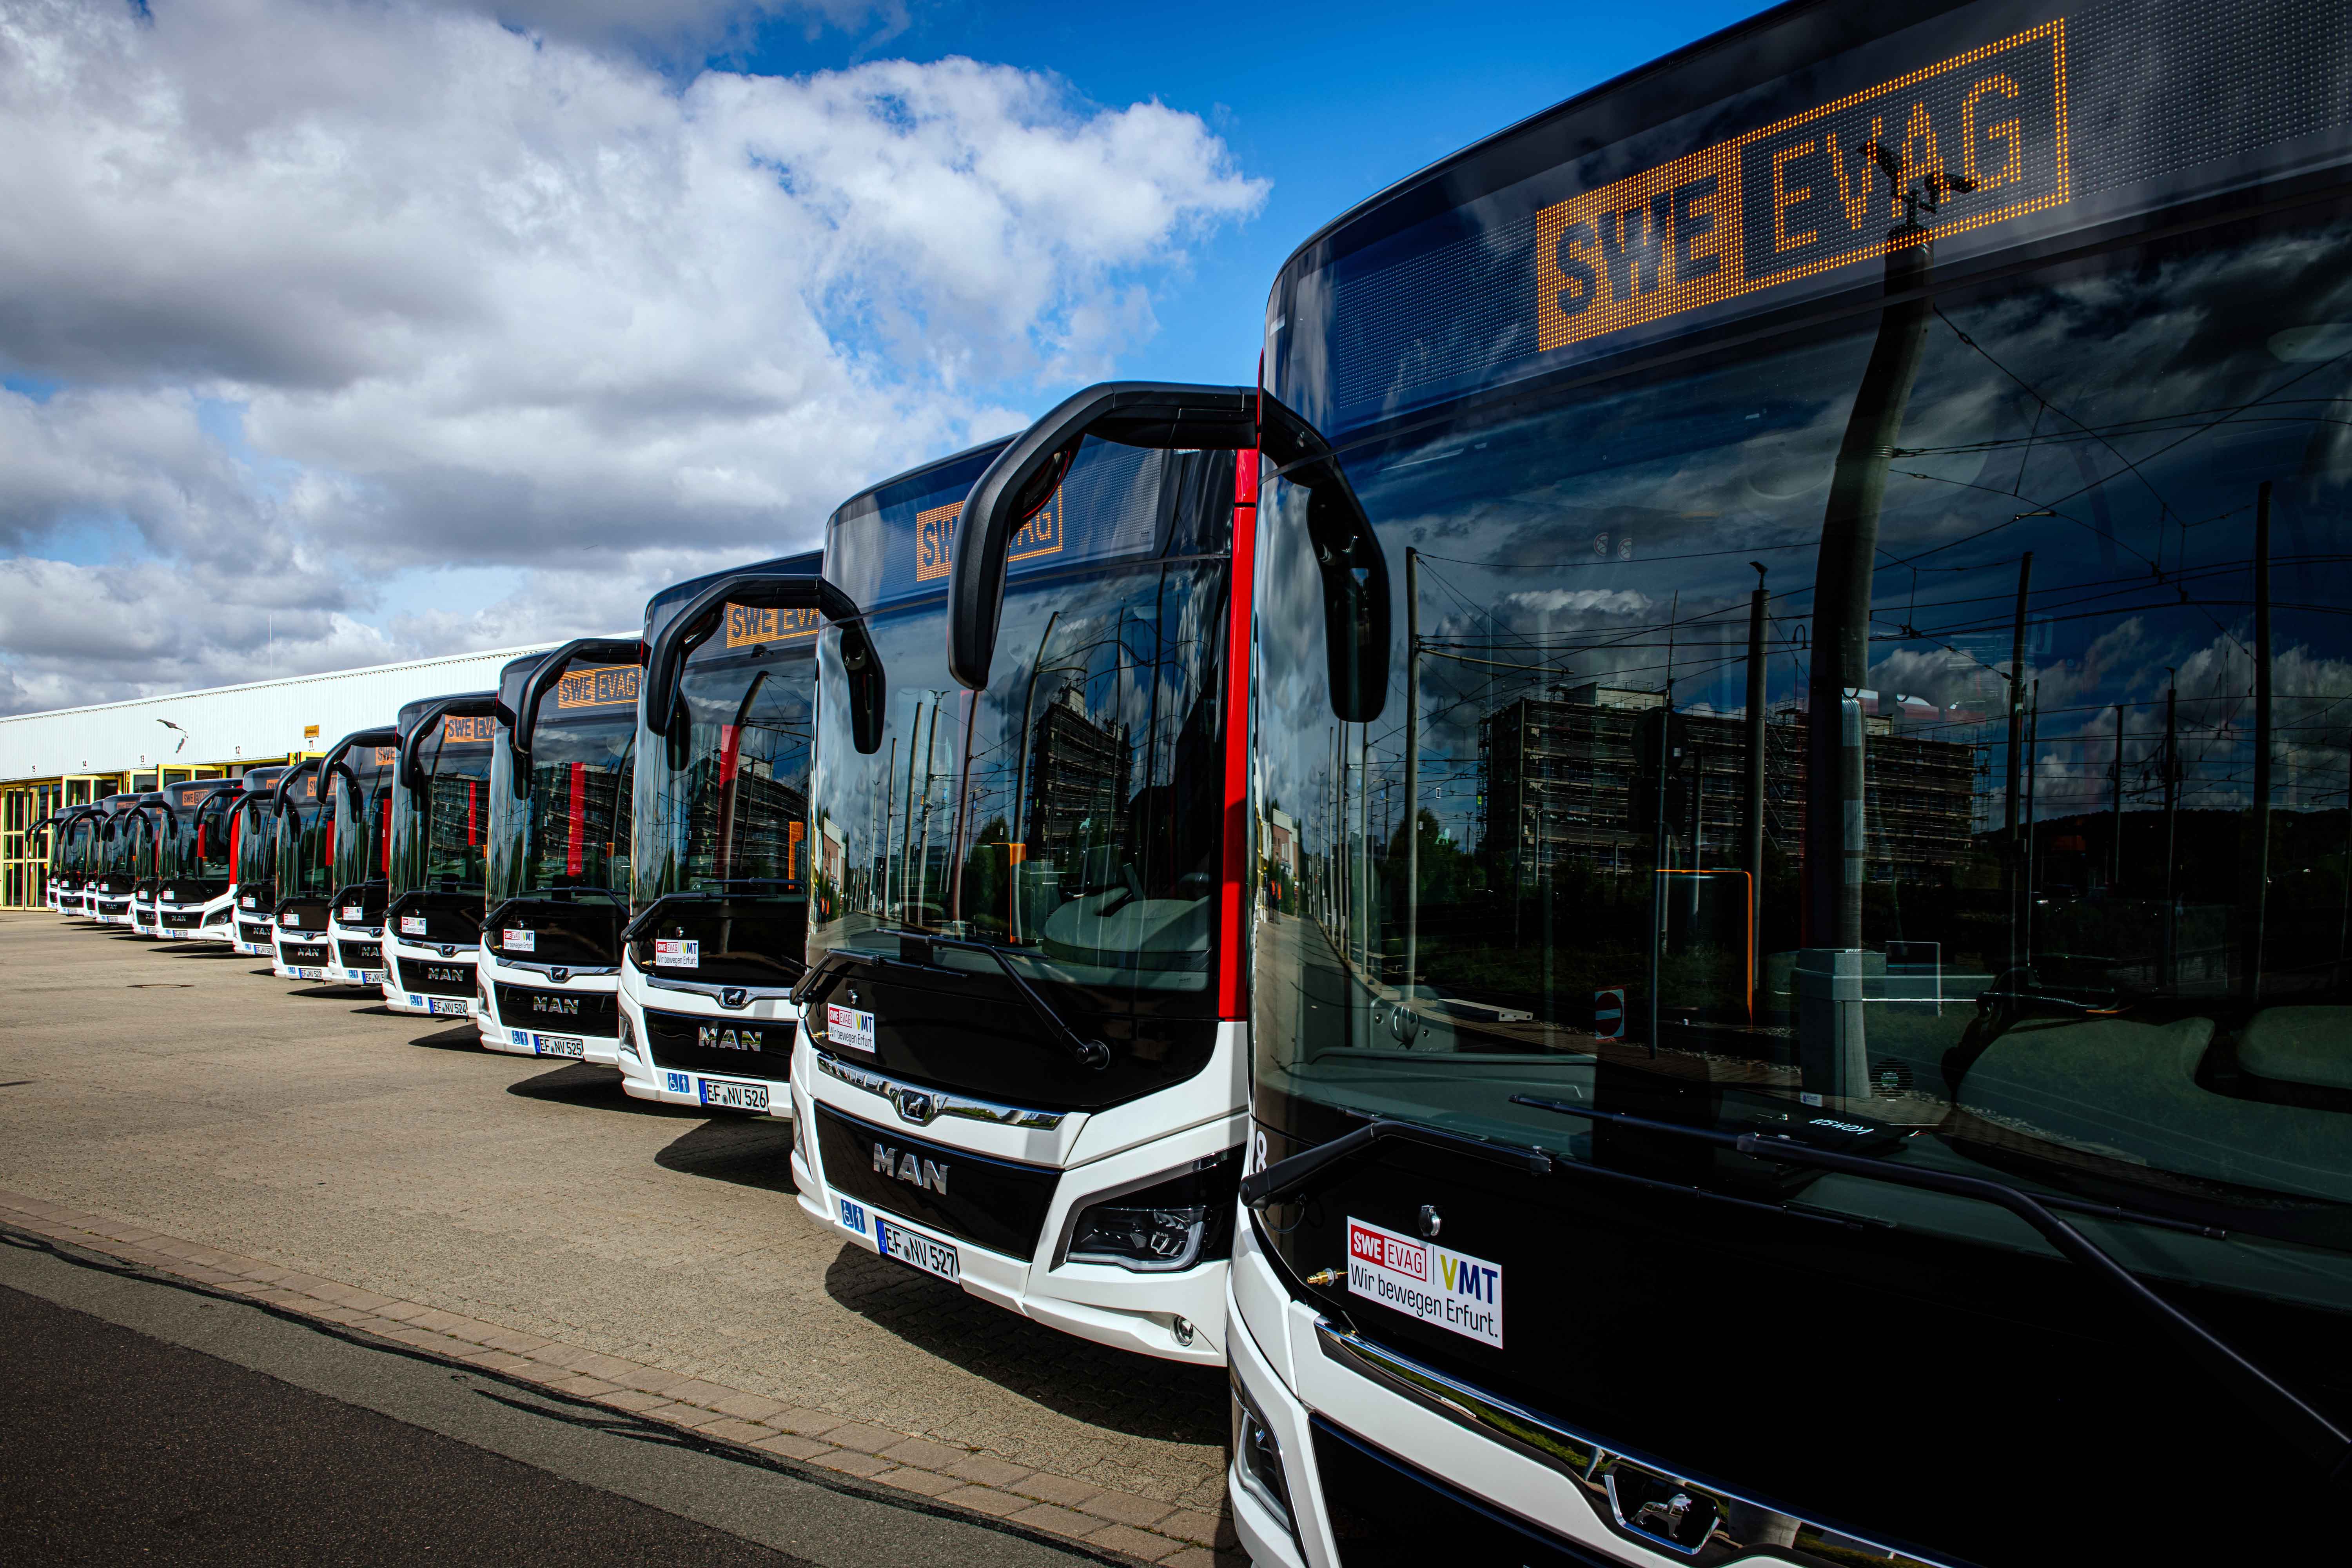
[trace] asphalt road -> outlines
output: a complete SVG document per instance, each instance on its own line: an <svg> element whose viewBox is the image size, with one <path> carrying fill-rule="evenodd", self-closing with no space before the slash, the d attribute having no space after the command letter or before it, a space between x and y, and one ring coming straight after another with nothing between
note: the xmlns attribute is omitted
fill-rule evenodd
<svg viewBox="0 0 2352 1568"><path fill-rule="evenodd" d="M217 950L141 941L41 912L0 915L0 1186L184 1240L1039 1470L1213 1515L1222 1509L1227 1397L1223 1373L1149 1361L1068 1337L840 1242L799 1214L788 1171L789 1125L646 1104L623 1096L613 1070L483 1052L471 1029L390 1014L369 994L275 981L257 961Z"/></svg>
<svg viewBox="0 0 2352 1568"><path fill-rule="evenodd" d="M1025 1568L1087 1560L918 1506L834 1489L703 1448L618 1414L351 1339L197 1289L151 1280L95 1258L7 1238L0 1250L0 1541L11 1563L387 1564L707 1564L716 1568L877 1568L919 1563L961 1568Z"/></svg>

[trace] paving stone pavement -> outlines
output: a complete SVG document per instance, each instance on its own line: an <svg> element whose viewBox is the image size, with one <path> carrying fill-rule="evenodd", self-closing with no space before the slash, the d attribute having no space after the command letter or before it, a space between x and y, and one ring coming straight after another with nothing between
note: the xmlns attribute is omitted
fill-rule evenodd
<svg viewBox="0 0 2352 1568"><path fill-rule="evenodd" d="M1134 1357L1061 1335L835 1240L803 1219L791 1195L787 1127L629 1101L609 1070L481 1052L471 1033L390 1014L359 993L274 981L257 960L152 942L36 913L0 915L0 984L11 1006L0 1040L0 1220L668 1422L1158 1563L1239 1563L1223 1505L1223 1374Z"/></svg>

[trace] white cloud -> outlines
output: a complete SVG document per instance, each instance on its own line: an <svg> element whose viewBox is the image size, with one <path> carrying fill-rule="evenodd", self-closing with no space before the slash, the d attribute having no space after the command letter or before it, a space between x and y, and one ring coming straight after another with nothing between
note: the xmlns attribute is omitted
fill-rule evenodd
<svg viewBox="0 0 2352 1568"><path fill-rule="evenodd" d="M0 550L33 553L80 522L125 519L141 543L129 559L84 565L18 560L0 580L0 653L38 705L259 674L253 661L372 658L632 622L646 593L677 573L809 544L825 510L865 482L1003 428L1149 339L1152 289L1202 234L1254 213L1265 197L1197 119L1150 102L1099 109L1039 75L964 60L878 62L798 79L705 72L677 85L613 48L570 41L619 25L701 26L744 12L718 4L595 6L556 37L539 8L310 0L154 0L152 20L85 0L19 0L0 21L0 368L65 390L45 399L0 392ZM384 576L452 565L528 568L527 586L488 613L399 615L385 636L361 625ZM58 618L96 605L168 626L170 649L131 638L91 664ZM814 23L887 24L888 11L845 3L793 9ZM318 616L293 642L252 620Z"/></svg>

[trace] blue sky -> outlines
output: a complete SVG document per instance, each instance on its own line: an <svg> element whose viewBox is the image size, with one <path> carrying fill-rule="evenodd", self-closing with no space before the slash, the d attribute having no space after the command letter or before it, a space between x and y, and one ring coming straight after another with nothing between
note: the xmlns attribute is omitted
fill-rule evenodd
<svg viewBox="0 0 2352 1568"><path fill-rule="evenodd" d="M1101 376L1244 384L1254 376L1265 289L1289 251L1345 208L1462 146L1750 14L1749 5L1199 4L1181 8L942 0L12 0L0 51L0 712L606 632L635 622L648 594L689 575L813 544L830 508L874 479L1018 425Z"/></svg>
<svg viewBox="0 0 2352 1568"><path fill-rule="evenodd" d="M767 26L756 47L711 58L712 66L786 74L836 68L858 59L899 56L924 61L955 54L1057 74L1097 103L1154 99L1201 116L1225 142L1244 174L1272 180L1271 198L1255 220L1220 231L1194 250L1191 275L1155 292L1160 334L1121 366L1131 376L1185 381L1249 380L1255 373L1263 303L1276 269L1301 240L1359 200L1494 132L1767 7L1707 0L1650 5L1504 1L1485 5L1207 3L1181 7L1142 6L1125 16L1108 5L917 0L904 31L808 29L780 19Z"/></svg>

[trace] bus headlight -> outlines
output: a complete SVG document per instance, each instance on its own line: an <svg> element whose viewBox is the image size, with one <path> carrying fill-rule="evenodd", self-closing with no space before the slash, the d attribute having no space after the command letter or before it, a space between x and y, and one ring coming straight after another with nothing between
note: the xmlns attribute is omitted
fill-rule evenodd
<svg viewBox="0 0 2352 1568"><path fill-rule="evenodd" d="M1296 1539L1297 1529L1279 1443L1240 1381L1229 1369L1232 1401L1231 1445L1235 1476L1244 1490L1273 1514Z"/></svg>
<svg viewBox="0 0 2352 1568"><path fill-rule="evenodd" d="M633 1024L625 1009L616 1009L618 1020L617 1040L618 1049L636 1058L638 1053Z"/></svg>
<svg viewBox="0 0 2352 1568"><path fill-rule="evenodd" d="M1235 1204L1239 1174L1238 1149L1201 1159L1181 1175L1091 1205L1075 1218L1066 1261L1111 1264L1136 1272L1170 1272L1187 1268L1206 1258L1229 1256L1230 1216Z"/></svg>

